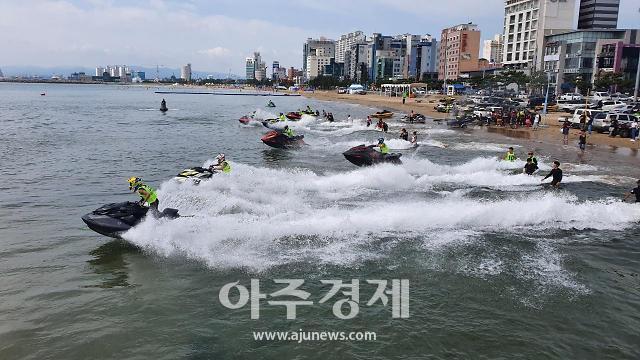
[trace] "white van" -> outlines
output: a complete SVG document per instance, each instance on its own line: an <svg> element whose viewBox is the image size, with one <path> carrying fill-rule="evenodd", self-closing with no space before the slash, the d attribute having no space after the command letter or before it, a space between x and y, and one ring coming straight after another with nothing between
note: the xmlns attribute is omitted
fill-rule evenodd
<svg viewBox="0 0 640 360"><path fill-rule="evenodd" d="M596 102L603 101L611 100L611 95L607 92L595 92L591 97L592 102Z"/></svg>
<svg viewBox="0 0 640 360"><path fill-rule="evenodd" d="M602 113L605 111L599 110L585 109L581 108L583 109L576 109L571 117L569 117L569 121L570 121L573 127L579 127L580 125L580 118L585 112L587 115L587 122L589 119L589 117L594 118L598 113Z"/></svg>

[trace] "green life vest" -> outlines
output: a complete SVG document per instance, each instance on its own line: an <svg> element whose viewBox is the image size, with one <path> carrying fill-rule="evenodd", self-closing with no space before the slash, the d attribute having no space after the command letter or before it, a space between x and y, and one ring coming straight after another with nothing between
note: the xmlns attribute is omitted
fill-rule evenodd
<svg viewBox="0 0 640 360"><path fill-rule="evenodd" d="M289 129L284 130L284 134L289 137L293 137L295 136L293 130L291 128L287 128Z"/></svg>
<svg viewBox="0 0 640 360"><path fill-rule="evenodd" d="M229 173L231 172L231 168L229 163L226 161L225 161L221 164L222 166L222 171L225 173Z"/></svg>
<svg viewBox="0 0 640 360"><path fill-rule="evenodd" d="M285 115L280 115L279 118L280 121L286 121L286 119Z"/></svg>
<svg viewBox="0 0 640 360"><path fill-rule="evenodd" d="M157 195L155 190L149 186L147 185L141 185L139 189L138 188L138 193L141 197L141 198L146 201L149 205L157 200ZM145 200L145 196L141 193L140 194L140 190L143 190L148 193L148 198Z"/></svg>
<svg viewBox="0 0 640 360"><path fill-rule="evenodd" d="M517 159L514 153L507 153L506 157L505 155L505 160L510 161L515 161Z"/></svg>
<svg viewBox="0 0 640 360"><path fill-rule="evenodd" d="M387 145L383 143L379 145L380 149L380 150L382 154L387 154L389 153L389 149Z"/></svg>

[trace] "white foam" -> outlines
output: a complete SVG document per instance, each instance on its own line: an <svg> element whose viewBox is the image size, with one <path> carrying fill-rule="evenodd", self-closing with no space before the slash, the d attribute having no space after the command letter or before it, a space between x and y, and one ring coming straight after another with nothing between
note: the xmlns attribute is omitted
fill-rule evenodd
<svg viewBox="0 0 640 360"><path fill-rule="evenodd" d="M637 206L612 200L580 201L562 192L540 192L518 196L505 200L477 200L458 195L441 198L425 198L419 194L430 188L420 177L417 181L403 166L386 165L354 170L350 172L320 176L309 171L256 168L235 163L233 174L219 174L197 186L187 183L165 182L158 191L162 206L179 208L182 214L195 216L169 220L148 219L124 235L126 239L149 250L168 256L178 254L200 260L215 268L247 268L260 271L275 265L306 260L322 263L352 264L376 256L365 246L385 235L421 234L468 230L473 233L491 231L515 232L549 229L624 229L640 220L640 210ZM454 167L433 164L420 170L475 174L472 170L480 168L480 164L472 162ZM404 197L376 196L381 190L383 194L401 191ZM487 160L479 159L477 163L492 164ZM500 167L501 161L490 166ZM444 243L459 241L445 239ZM414 192L413 198L405 196Z"/></svg>

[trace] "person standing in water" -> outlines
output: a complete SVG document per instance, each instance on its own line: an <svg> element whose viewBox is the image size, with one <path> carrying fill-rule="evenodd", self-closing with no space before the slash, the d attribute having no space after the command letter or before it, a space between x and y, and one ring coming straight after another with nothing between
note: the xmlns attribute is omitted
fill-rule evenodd
<svg viewBox="0 0 640 360"><path fill-rule="evenodd" d="M402 128L400 134L400 138L403 140L407 141L409 140L408 137L409 135L406 129L404 128Z"/></svg>
<svg viewBox="0 0 640 360"><path fill-rule="evenodd" d="M415 131L413 131L410 141L411 144L416 145L417 145L417 132Z"/></svg>
<svg viewBox="0 0 640 360"><path fill-rule="evenodd" d="M507 154L505 155L504 160L509 161L513 161L517 160L517 158L515 154L514 155L514 151L513 147L509 147L508 150Z"/></svg>
<svg viewBox="0 0 640 360"><path fill-rule="evenodd" d="M580 150L583 152L584 152L586 148L586 144L587 136L585 131L583 130L582 130L579 137L579 142L578 142Z"/></svg>
<svg viewBox="0 0 640 360"><path fill-rule="evenodd" d="M557 188L559 187L563 177L562 169L561 171L560 167L560 163L559 161L555 161L554 160L552 169L549 174L542 179L541 182L545 180L550 177L552 177L552 182L549 184Z"/></svg>
<svg viewBox="0 0 640 360"><path fill-rule="evenodd" d="M563 144L566 145L568 145L569 135L571 124L568 119L564 121L562 128L563 140Z"/></svg>
<svg viewBox="0 0 640 360"><path fill-rule="evenodd" d="M527 158L526 161L526 163L524 167L523 172L528 175L533 175L533 174L537 169L538 168L536 164L534 164L531 158Z"/></svg>
<svg viewBox="0 0 640 360"><path fill-rule="evenodd" d="M622 201L627 201L627 199L633 195L635 195L636 201L634 202L639 203L640 203L640 180L638 180L637 183L637 187L633 189L625 195L624 200Z"/></svg>
<svg viewBox="0 0 640 360"><path fill-rule="evenodd" d="M371 117L369 116L367 116L366 125L366 127L370 127L370 126L372 122Z"/></svg>

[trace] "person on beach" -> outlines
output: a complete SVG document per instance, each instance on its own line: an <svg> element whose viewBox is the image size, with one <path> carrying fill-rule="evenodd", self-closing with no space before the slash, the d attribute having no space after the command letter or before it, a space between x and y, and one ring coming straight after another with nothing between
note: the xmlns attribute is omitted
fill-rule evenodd
<svg viewBox="0 0 640 360"><path fill-rule="evenodd" d="M384 138L379 138L378 140L378 144L375 146L378 147L380 150L381 154L385 155L389 153L389 149L387 145L384 142Z"/></svg>
<svg viewBox="0 0 640 360"><path fill-rule="evenodd" d="M611 119L611 123L609 129L609 136L612 137L616 137L616 136L618 132L619 124L617 118L618 117Z"/></svg>
<svg viewBox="0 0 640 360"><path fill-rule="evenodd" d="M132 177L128 179L129 187L132 192L136 192L141 198L139 202L140 205L147 203L150 209L156 213L158 213L159 200L158 200L156 191L148 185L144 184L141 178L137 177Z"/></svg>
<svg viewBox="0 0 640 360"><path fill-rule="evenodd" d="M536 112L534 116L533 123L533 130L537 130L538 129L541 118L541 116L539 112Z"/></svg>
<svg viewBox="0 0 640 360"><path fill-rule="evenodd" d="M517 158L515 154L514 155L514 151L513 147L509 147L507 152L504 158L504 160L513 162L513 161L517 160Z"/></svg>
<svg viewBox="0 0 640 360"><path fill-rule="evenodd" d="M587 130L589 135L592 135L593 125L593 116L591 114L588 116L587 125Z"/></svg>
<svg viewBox="0 0 640 360"><path fill-rule="evenodd" d="M580 150L584 152L586 148L586 144L587 138L586 132L583 130L582 130L579 137L579 142L578 142Z"/></svg>
<svg viewBox="0 0 640 360"><path fill-rule="evenodd" d="M633 189L625 195L624 200L622 201L627 201L630 196L635 195L636 201L634 202L639 203L640 203L640 180L638 180L637 183L637 187Z"/></svg>
<svg viewBox="0 0 640 360"><path fill-rule="evenodd" d="M538 168L536 164L534 164L531 158L527 158L526 161L526 163L522 172L528 175L533 175L533 174Z"/></svg>
<svg viewBox="0 0 640 360"><path fill-rule="evenodd" d="M562 128L563 139L563 143L564 145L568 145L569 137L569 132L571 125L571 124L568 119L564 121Z"/></svg>
<svg viewBox="0 0 640 360"><path fill-rule="evenodd" d="M403 92L402 97L402 104L404 105L406 101L407 96L406 92Z"/></svg>
<svg viewBox="0 0 640 360"><path fill-rule="evenodd" d="M631 131L630 137L630 141L635 142L638 136L638 129L639 125L637 117L631 124L630 127L631 127L630 131Z"/></svg>
<svg viewBox="0 0 640 360"><path fill-rule="evenodd" d="M409 135L406 129L404 128L402 128L400 132L400 138L403 140L408 141L408 137Z"/></svg>
<svg viewBox="0 0 640 360"><path fill-rule="evenodd" d="M416 145L417 145L417 131L413 131L410 141L411 144Z"/></svg>
<svg viewBox="0 0 640 360"><path fill-rule="evenodd" d="M548 175L544 177L541 181L542 182L547 179L547 178L552 177L552 182L549 184L557 188L559 187L563 177L562 171L560 168L560 162L556 160L553 163L552 169Z"/></svg>

